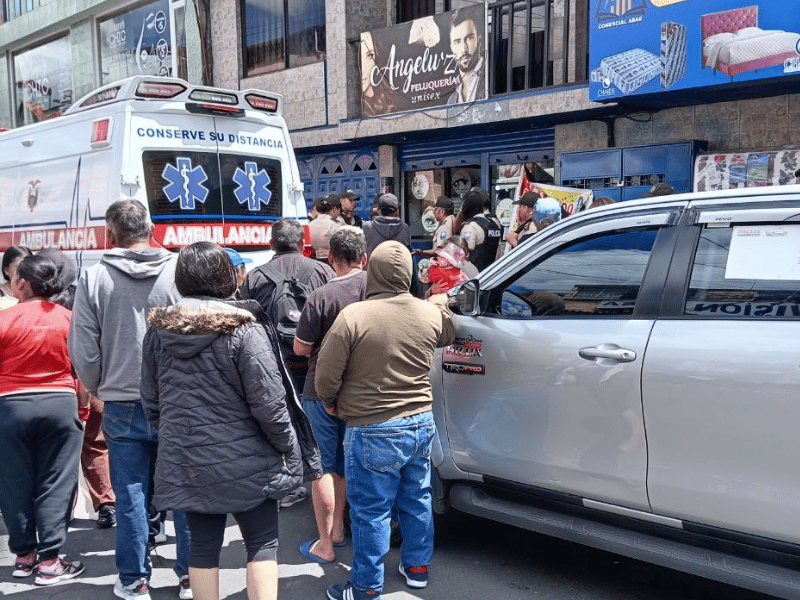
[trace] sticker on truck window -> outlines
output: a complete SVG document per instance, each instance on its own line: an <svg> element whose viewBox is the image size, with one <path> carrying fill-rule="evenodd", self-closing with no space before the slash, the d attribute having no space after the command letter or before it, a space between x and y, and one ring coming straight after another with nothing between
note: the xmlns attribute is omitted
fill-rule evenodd
<svg viewBox="0 0 800 600"><path fill-rule="evenodd" d="M800 280L800 227L781 225L755 225L753 226L737 226L733 228L725 273L725 279L780 280Z"/></svg>

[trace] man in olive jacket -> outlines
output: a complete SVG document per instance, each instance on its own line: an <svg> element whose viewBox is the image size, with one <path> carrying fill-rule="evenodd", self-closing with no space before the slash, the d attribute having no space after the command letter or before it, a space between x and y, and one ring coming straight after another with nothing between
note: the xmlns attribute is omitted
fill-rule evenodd
<svg viewBox="0 0 800 600"><path fill-rule="evenodd" d="M410 588L425 588L433 549L433 526L430 489L430 450L435 428L431 411L432 398L429 372L434 351L454 342L454 327L447 311L411 295L412 260L409 250L399 242L389 241L379 245L372 254L368 266L366 300L345 307L334 322L319 351L315 381L316 391L330 413L335 414L347 422L345 438L347 493L351 509L354 553L350 583L329 587L327 596L332 600L379 599L383 586L383 559L390 546L390 523L392 508L396 503L403 537L400 571Z"/></svg>

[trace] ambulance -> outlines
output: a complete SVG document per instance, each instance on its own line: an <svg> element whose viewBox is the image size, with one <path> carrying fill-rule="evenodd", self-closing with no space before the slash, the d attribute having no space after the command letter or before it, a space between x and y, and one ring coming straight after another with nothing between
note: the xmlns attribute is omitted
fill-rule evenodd
<svg viewBox="0 0 800 600"><path fill-rule="evenodd" d="M236 249L253 258L253 265L263 264L271 254L269 247L271 223L283 217L307 221L303 188L287 127L282 116L283 96L256 90L234 91L191 85L180 79L137 76L102 87L79 100L60 117L0 133L0 253L12 245L23 245L34 251L52 247L66 252L81 269L97 262L107 246L104 216L109 205L120 198L137 198L147 207L155 227L151 244L174 250L198 241L210 241Z"/></svg>

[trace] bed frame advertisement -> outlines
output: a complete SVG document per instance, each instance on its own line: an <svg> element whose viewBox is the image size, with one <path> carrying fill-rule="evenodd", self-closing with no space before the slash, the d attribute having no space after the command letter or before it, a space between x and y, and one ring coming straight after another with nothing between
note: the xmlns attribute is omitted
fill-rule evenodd
<svg viewBox="0 0 800 600"><path fill-rule="evenodd" d="M618 101L623 97L796 75L800 74L800 14L793 2L732 0L590 0L590 100L595 101Z"/></svg>
<svg viewBox="0 0 800 600"><path fill-rule="evenodd" d="M362 102L362 116L367 117L383 114L472 102L487 98L486 35L486 6L482 2L472 6L403 23L390 28L362 33L360 59Z"/></svg>

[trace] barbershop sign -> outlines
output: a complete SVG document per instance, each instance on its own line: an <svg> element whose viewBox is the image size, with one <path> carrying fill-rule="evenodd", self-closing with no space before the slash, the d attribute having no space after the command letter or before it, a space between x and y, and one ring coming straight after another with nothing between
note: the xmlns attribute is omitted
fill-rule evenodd
<svg viewBox="0 0 800 600"><path fill-rule="evenodd" d="M360 55L362 102L363 117L455 104L470 103L487 97L486 9L483 2L454 11L418 19L389 28L361 33Z"/></svg>

